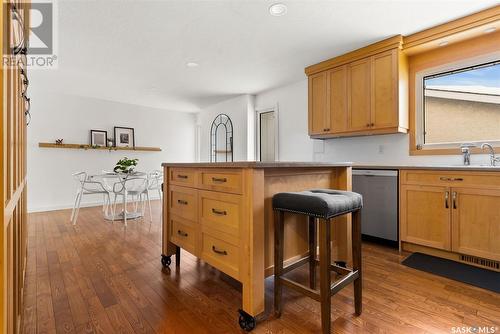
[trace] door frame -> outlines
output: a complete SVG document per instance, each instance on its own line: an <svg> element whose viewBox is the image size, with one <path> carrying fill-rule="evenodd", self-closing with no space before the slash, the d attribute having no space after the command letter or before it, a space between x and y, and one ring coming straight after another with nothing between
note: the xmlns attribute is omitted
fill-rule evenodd
<svg viewBox="0 0 500 334"><path fill-rule="evenodd" d="M256 116L255 114L256 119L255 136L255 153L256 161L261 161L260 155L261 153L260 147L261 143L260 132L260 120L261 114L269 113L270 112L274 112L275 120L274 124L274 128L275 142L274 140L275 148L274 161L279 161L279 106L277 102L276 105L272 107L264 108L256 110Z"/></svg>

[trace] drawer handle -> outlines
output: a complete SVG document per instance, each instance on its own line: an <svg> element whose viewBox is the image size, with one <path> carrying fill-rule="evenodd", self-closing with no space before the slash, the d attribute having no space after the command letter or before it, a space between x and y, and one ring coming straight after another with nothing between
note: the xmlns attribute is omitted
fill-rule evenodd
<svg viewBox="0 0 500 334"><path fill-rule="evenodd" d="M178 203L182 205L186 205L189 203L187 201L183 200L177 200Z"/></svg>
<svg viewBox="0 0 500 334"><path fill-rule="evenodd" d="M446 191L445 194L445 208L448 209L449 207L449 191Z"/></svg>
<svg viewBox="0 0 500 334"><path fill-rule="evenodd" d="M324 128L323 131L326 132L330 131L330 128Z"/></svg>
<svg viewBox="0 0 500 334"><path fill-rule="evenodd" d="M212 177L212 181L215 182L219 183L223 183L227 182L227 178L220 178Z"/></svg>
<svg viewBox="0 0 500 334"><path fill-rule="evenodd" d="M225 211L218 210L214 208L212 208L212 212L217 215L223 215L223 216L227 215L227 211L223 210Z"/></svg>
<svg viewBox="0 0 500 334"><path fill-rule="evenodd" d="M188 175L179 175L181 174L177 175L177 178L184 179L188 179Z"/></svg>
<svg viewBox="0 0 500 334"><path fill-rule="evenodd" d="M214 246L212 246L212 251L218 254L222 255L226 255L228 254L227 251L223 250L219 250Z"/></svg>
<svg viewBox="0 0 500 334"><path fill-rule="evenodd" d="M177 232L180 236L184 237L188 237L188 233L184 232L185 231L178 230Z"/></svg>
<svg viewBox="0 0 500 334"><path fill-rule="evenodd" d="M461 178L456 178L444 177L440 177L440 180L443 181L462 181L465 179Z"/></svg>

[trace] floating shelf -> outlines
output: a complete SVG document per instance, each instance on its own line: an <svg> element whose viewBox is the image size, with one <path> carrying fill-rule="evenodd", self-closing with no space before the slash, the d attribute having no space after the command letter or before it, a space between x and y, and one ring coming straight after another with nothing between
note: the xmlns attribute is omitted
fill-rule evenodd
<svg viewBox="0 0 500 334"><path fill-rule="evenodd" d="M161 148L157 147L139 147L137 146L133 148L127 147L93 147L87 144L67 144L45 143L39 143L39 147L46 148L70 149L96 150L120 151L161 151Z"/></svg>

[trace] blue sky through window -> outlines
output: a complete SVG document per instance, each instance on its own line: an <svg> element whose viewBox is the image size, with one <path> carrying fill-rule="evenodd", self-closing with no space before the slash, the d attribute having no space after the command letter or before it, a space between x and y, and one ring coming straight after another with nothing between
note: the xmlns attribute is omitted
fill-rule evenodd
<svg viewBox="0 0 500 334"><path fill-rule="evenodd" d="M425 85L428 86L480 86L500 88L500 64L490 66L486 67L462 72L425 80Z"/></svg>

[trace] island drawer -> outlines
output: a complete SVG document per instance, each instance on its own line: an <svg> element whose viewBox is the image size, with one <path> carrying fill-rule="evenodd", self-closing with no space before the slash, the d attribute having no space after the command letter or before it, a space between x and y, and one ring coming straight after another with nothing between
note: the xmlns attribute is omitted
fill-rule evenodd
<svg viewBox="0 0 500 334"><path fill-rule="evenodd" d="M477 187L500 188L500 173L467 171L443 171L421 170L400 170L400 180L401 184L412 185L433 185L457 187L464 186L473 187Z"/></svg>
<svg viewBox="0 0 500 334"><path fill-rule="evenodd" d="M183 168L169 168L169 173L168 177L169 183L179 185L191 187L196 187L197 183L197 173L195 169Z"/></svg>
<svg viewBox="0 0 500 334"><path fill-rule="evenodd" d="M186 187L174 186L169 186L168 190L169 208L170 211L183 218L193 221L197 221L198 195L196 189Z"/></svg>
<svg viewBox="0 0 500 334"><path fill-rule="evenodd" d="M196 243L196 234L197 232L196 223L190 222L174 215L171 215L170 222L171 229L170 237L170 241L179 246L183 248L193 254L196 255L195 247Z"/></svg>
<svg viewBox="0 0 500 334"><path fill-rule="evenodd" d="M240 223L241 221L243 207L242 206L242 197L238 195L199 190L198 197L200 220L201 224L208 228L213 229L235 236L239 236Z"/></svg>
<svg viewBox="0 0 500 334"><path fill-rule="evenodd" d="M199 186L204 189L216 191L233 193L242 194L242 170L238 169L234 170L201 170L199 173Z"/></svg>
<svg viewBox="0 0 500 334"><path fill-rule="evenodd" d="M234 245L220 237L217 234L202 232L202 243L201 258L213 266L236 279L239 279L239 247Z"/></svg>

